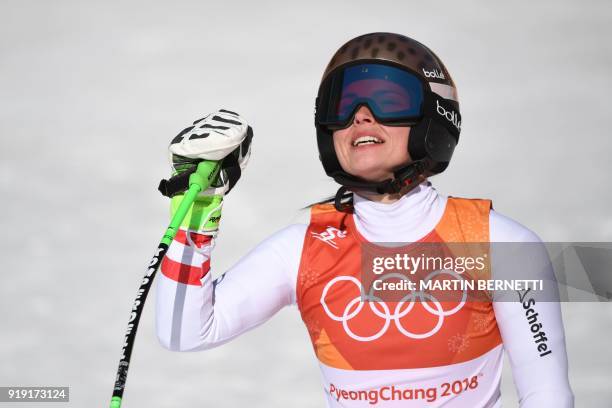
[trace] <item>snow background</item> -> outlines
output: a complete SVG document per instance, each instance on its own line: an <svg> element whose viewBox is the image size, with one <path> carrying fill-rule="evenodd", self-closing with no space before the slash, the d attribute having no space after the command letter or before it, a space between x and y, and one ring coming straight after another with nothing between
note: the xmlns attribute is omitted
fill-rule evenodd
<svg viewBox="0 0 612 408"><path fill-rule="evenodd" d="M166 147L172 136L195 119L221 106L248 117L255 131L253 158L242 180L226 201L221 235L212 261L215 274L220 274L265 237L300 218L298 209L335 191L318 162L313 124L313 103L321 73L334 51L346 40L369 31L401 32L428 44L444 60L458 86L464 119L462 137L449 170L432 181L446 195L493 198L496 209L529 227L547 241L612 241L610 172L609 103L612 63L612 5L605 1L422 2L360 1L245 2L69 1L0 1L0 176L1 210L0 386L70 385L72 403L54 406L87 407L108 405L129 311L148 262L168 220L168 201L155 190L159 180L167 175ZM144 312L131 365L124 402L126 407L323 407L318 368L306 333L296 308L284 310L265 325L216 350L200 353L173 353L162 349L155 338L152 295ZM579 407L604 406L612 397L612 355L608 348L612 317L609 303L563 304L572 385ZM510 370L506 364L502 390L506 407L517 406Z"/></svg>

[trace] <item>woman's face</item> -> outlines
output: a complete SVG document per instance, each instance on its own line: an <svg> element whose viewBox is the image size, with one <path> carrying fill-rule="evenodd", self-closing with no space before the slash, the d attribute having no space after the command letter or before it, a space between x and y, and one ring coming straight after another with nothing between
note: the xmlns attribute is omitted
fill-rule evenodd
<svg viewBox="0 0 612 408"><path fill-rule="evenodd" d="M352 123L349 127L333 132L333 141L337 157L343 169L348 173L368 181L381 181L393 177L393 172L410 161L407 147L410 127L404 127L386 126L378 123L369 109L365 106L361 106L356 113Z"/></svg>

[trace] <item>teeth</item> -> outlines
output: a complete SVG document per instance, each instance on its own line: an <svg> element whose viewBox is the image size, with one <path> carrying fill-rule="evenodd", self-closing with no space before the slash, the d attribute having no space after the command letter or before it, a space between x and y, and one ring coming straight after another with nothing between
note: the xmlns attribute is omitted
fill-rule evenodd
<svg viewBox="0 0 612 408"><path fill-rule="evenodd" d="M366 144L376 144L383 143L381 140L373 136L362 136L353 141L353 146L356 146Z"/></svg>

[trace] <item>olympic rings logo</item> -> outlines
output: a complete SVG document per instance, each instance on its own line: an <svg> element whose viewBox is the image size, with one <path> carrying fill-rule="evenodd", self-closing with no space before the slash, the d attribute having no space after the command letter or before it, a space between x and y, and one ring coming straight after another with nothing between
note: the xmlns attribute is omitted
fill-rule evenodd
<svg viewBox="0 0 612 408"><path fill-rule="evenodd" d="M347 335L355 340L363 342L373 341L384 335L393 321L398 330L405 336L414 339L426 339L437 333L442 327L445 317L452 315L459 311L466 304L467 290L463 290L461 301L452 309L445 311L440 302L433 295L420 291L412 291L399 300L392 314L389 306L381 299L373 294L374 289L372 287L368 295L362 296L358 296L347 303L341 316L337 315L330 310L325 300L329 291L337 282L346 281L354 283L358 290L363 295L363 288L360 281L356 278L351 276L337 276L328 282L324 288L321 297L320 302L329 318L335 321L341 322L344 330ZM420 300L425 310L437 318L436 325L426 333L413 333L402 326L400 319L409 314L414 307L416 299ZM357 316L362 310L366 302L362 301L362 297L364 297L373 313L384 320L382 328L376 333L370 336L361 336L353 332L349 325L349 321ZM463 279L457 272L449 270L438 270L430 273L424 280L428 281L433 277L444 274L450 275L457 279ZM385 280L393 277L408 281L411 279L399 273L384 274L380 279ZM379 304L383 311L378 308Z"/></svg>

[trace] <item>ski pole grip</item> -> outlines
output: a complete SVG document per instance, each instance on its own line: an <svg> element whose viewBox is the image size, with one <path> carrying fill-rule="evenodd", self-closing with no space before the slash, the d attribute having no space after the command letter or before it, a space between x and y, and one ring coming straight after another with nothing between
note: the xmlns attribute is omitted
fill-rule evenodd
<svg viewBox="0 0 612 408"><path fill-rule="evenodd" d="M212 183L215 177L217 176L220 165L220 161L214 161L204 160L198 164L196 171L189 176L189 189L194 188L194 185L199 186L200 190L198 191L202 191L208 188Z"/></svg>
<svg viewBox="0 0 612 408"><path fill-rule="evenodd" d="M206 189L210 186L217 176L220 169L220 161L210 161L206 160L199 163L196 170L189 178L189 188L186 192L167 229L162 239L163 244L170 245L179 229L180 225L200 192Z"/></svg>

